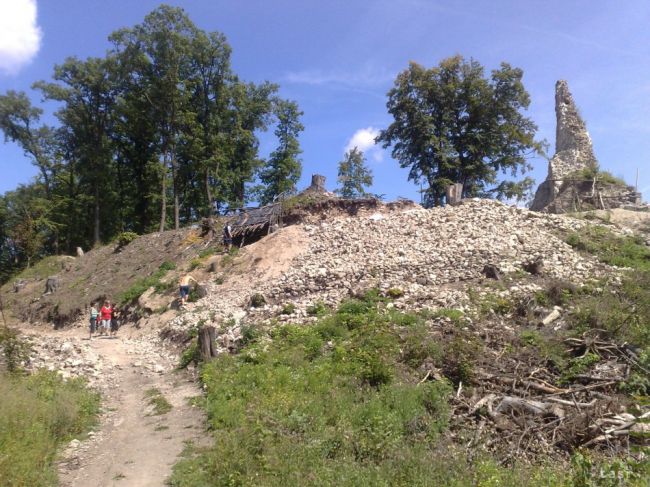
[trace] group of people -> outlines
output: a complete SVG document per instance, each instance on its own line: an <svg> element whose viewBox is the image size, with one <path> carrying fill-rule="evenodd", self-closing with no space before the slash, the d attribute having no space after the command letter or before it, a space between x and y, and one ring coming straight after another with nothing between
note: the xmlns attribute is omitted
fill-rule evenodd
<svg viewBox="0 0 650 487"><path fill-rule="evenodd" d="M118 314L117 310L112 306L109 300L105 300L103 305L98 311L97 307L97 303L92 303L90 311L90 336L92 339L93 333L96 333L100 336L104 335L109 336L116 336L119 327Z"/></svg>

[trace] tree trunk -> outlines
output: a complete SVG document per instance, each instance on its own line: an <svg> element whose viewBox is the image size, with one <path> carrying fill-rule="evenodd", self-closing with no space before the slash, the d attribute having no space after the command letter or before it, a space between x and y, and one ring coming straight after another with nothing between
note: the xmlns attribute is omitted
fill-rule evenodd
<svg viewBox="0 0 650 487"><path fill-rule="evenodd" d="M199 331L198 338L198 346L202 361L207 362L216 356L215 341L216 332L214 326L203 326Z"/></svg>
<svg viewBox="0 0 650 487"><path fill-rule="evenodd" d="M100 197L99 188L96 184L95 189L95 200L94 223L94 237L93 235L94 246L98 246L100 242Z"/></svg>
<svg viewBox="0 0 650 487"><path fill-rule="evenodd" d="M164 160L163 165L163 170L161 186L161 217L159 231L162 232L165 230L166 214L166 171L167 167L166 160Z"/></svg>
<svg viewBox="0 0 650 487"><path fill-rule="evenodd" d="M209 169L206 167L204 179L205 187L207 202L207 212L206 217L210 217L213 212L213 203L209 180Z"/></svg>
<svg viewBox="0 0 650 487"><path fill-rule="evenodd" d="M179 201L178 178L178 171L175 151L175 147L173 147L170 156L172 174L172 178L174 205L174 226L175 230L178 230L180 226L179 221Z"/></svg>

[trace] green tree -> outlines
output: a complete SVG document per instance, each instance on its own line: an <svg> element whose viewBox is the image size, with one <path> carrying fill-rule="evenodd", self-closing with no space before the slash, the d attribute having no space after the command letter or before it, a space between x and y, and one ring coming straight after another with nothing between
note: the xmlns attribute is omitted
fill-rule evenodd
<svg viewBox="0 0 650 487"><path fill-rule="evenodd" d="M355 146L353 149L345 153L343 160L339 162L338 173L338 183L342 186L335 191L344 198L357 198L369 195L365 190L366 187L372 186L373 182L373 176L371 170L367 167L364 153Z"/></svg>
<svg viewBox="0 0 650 487"><path fill-rule="evenodd" d="M158 145L162 156L161 201L160 231L164 230L166 225L167 191L167 170L171 171L174 218L174 228L178 229L180 225L180 182L178 176L179 171L177 150L189 93L185 85L191 71L190 47L197 28L182 9L166 5L162 5L145 17L144 22L131 29L123 29L112 34L111 39L120 53L127 53L130 58L139 61L130 65L139 71L134 76L146 86L145 97L152 106L158 133Z"/></svg>
<svg viewBox="0 0 650 487"><path fill-rule="evenodd" d="M299 120L303 113L295 102L291 101L278 99L275 103L274 111L278 121L277 126L274 133L278 139L278 148L272 153L266 165L260 173L260 179L265 185L260 197L260 204L267 204L272 202L274 198L284 192L293 191L302 173L302 165L299 156L301 152L298 136L300 132L304 130L304 126Z"/></svg>
<svg viewBox="0 0 650 487"><path fill-rule="evenodd" d="M43 111L39 108L33 106L26 93L10 90L4 95L0 95L0 130L4 133L5 141L10 141L18 144L38 168L45 186L45 192L49 194L56 169L53 154L55 150L56 143L54 131L50 126L40 125L40 117Z"/></svg>
<svg viewBox="0 0 650 487"><path fill-rule="evenodd" d="M417 183L425 183L424 198L425 205L430 206L440 203L448 185L457 182L463 183L464 196L494 196L498 198L522 198L533 184L532 179L510 180L505 178L521 176L532 167L527 158L535 153L543 155L544 143L535 140L536 125L520 112L529 107L530 99L522 83L523 71L504 63L486 79L482 65L473 60L466 61L461 55L443 60L437 67L427 69L416 63L411 63L407 69L398 75L388 95L387 109L395 120L388 128L382 131L377 139L385 148L392 147L392 155L403 168L410 168L409 179Z"/></svg>
<svg viewBox="0 0 650 487"><path fill-rule="evenodd" d="M63 103L56 115L61 123L65 133L64 144L69 159L76 162L76 174L80 179L81 190L87 195L93 195L92 206L93 210L92 219L92 243L97 246L100 242L102 219L109 227L104 233L107 238L115 232L113 215L116 204L114 193L117 186L114 182L113 149L110 137L112 120L111 116L116 97L115 68L113 58L90 58L85 61L74 58L69 58L61 65L54 66L54 79L58 83L39 82L34 85L43 92L45 98Z"/></svg>

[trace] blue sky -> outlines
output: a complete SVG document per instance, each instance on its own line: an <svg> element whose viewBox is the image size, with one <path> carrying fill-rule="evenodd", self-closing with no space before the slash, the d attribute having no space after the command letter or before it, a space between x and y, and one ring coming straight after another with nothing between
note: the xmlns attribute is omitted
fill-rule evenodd
<svg viewBox="0 0 650 487"><path fill-rule="evenodd" d="M304 0L190 0L166 2L183 8L201 29L224 32L233 49L233 68L244 80L279 82L282 96L296 100L305 114L303 120L306 129L300 137L304 169L301 186L306 185L312 172L327 175L330 190L335 186L337 164L349 144L370 142L373 133L391 123L384 104L393 79L412 60L429 67L454 54L475 58L489 70L506 61L525 70L524 82L533 100L527 114L539 125L539 136L551 143L551 156L555 142L554 81L566 78L593 139L595 153L603 168L633 184L640 169L639 188L650 198L650 4L647 0L606 1L602 0L451 1L435 0L330 0L323 2ZM37 32L29 28L29 12L20 7L34 0L0 0L0 93L9 89L29 91L33 81L50 78L54 65L73 55L81 58L103 55L109 47L107 36L116 29L138 23L161 2L146 0L37 0ZM418 199L417 187L407 181L407 175L385 151L368 146L367 157L375 176L374 192L392 199L400 196ZM0 143L0 194L30 180L37 172L16 146ZM536 159L533 176L539 184L546 176L546 160ZM267 153L273 149L273 137L265 136L261 148Z"/></svg>

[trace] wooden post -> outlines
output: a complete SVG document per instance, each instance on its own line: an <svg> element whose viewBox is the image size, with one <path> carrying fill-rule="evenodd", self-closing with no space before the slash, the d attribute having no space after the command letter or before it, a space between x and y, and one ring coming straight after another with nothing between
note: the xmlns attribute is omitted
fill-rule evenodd
<svg viewBox="0 0 650 487"><path fill-rule="evenodd" d="M200 328L197 339L198 339L198 345L202 361L206 362L210 361L212 357L216 356L215 343L215 338L216 334L214 326L205 326Z"/></svg>

